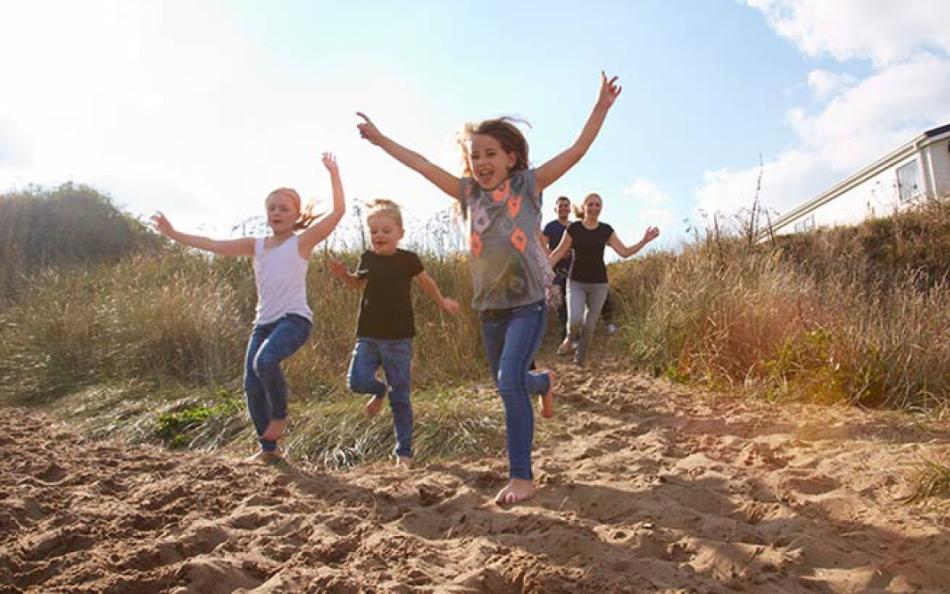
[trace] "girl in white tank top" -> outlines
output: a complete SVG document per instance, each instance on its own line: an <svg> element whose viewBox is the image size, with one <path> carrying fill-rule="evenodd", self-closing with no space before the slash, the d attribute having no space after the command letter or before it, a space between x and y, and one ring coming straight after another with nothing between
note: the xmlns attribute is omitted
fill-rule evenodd
<svg viewBox="0 0 950 594"><path fill-rule="evenodd" d="M340 221L345 211L344 193L335 157L330 153L324 153L322 161L332 179L333 209L318 219L302 208L299 194L294 189L280 188L270 193L265 202L267 222L272 234L266 237L219 240L183 233L176 230L161 212L151 217L158 231L179 243L225 256L249 256L254 258L254 268L258 297L253 330L249 341L245 365L244 385L250 416L257 432L260 450L247 461L273 463L282 457L277 445L287 425L287 387L280 365L306 342L312 327L312 312L306 299L306 275L310 253L319 242L327 238Z"/></svg>

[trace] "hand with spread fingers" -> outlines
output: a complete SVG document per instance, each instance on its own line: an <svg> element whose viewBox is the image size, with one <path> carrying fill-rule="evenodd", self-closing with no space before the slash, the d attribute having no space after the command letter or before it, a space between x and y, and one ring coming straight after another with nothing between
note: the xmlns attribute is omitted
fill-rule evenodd
<svg viewBox="0 0 950 594"><path fill-rule="evenodd" d="M607 76L603 70L601 73L601 86L598 101L599 104L609 109L613 104L622 91L622 86L617 84L618 76L614 76L608 80Z"/></svg>

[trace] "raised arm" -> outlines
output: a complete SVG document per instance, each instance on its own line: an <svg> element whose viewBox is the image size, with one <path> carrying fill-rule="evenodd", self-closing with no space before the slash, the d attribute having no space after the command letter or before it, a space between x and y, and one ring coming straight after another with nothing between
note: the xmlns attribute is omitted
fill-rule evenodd
<svg viewBox="0 0 950 594"><path fill-rule="evenodd" d="M244 238L225 240L217 240L202 236L186 234L176 230L162 212L158 212L150 218L156 229L164 235L177 242L195 248L212 252L219 255L235 257L240 256L254 256L254 238Z"/></svg>
<svg viewBox="0 0 950 594"><path fill-rule="evenodd" d="M327 238L341 220L345 212L345 198L337 163L334 154L325 151L322 156L322 161L329 173L331 179L333 207L331 211L305 229L299 236L299 250L302 257L307 258L317 244Z"/></svg>
<svg viewBox="0 0 950 594"><path fill-rule="evenodd" d="M434 279L424 271L414 276L420 287L440 308L449 313L456 314L459 310L459 306L458 302L452 299L443 297Z"/></svg>
<svg viewBox="0 0 950 594"><path fill-rule="evenodd" d="M349 287L355 289L362 289L365 285L367 281L350 272L340 261L332 260L327 264L331 273L342 281Z"/></svg>
<svg viewBox="0 0 950 594"><path fill-rule="evenodd" d="M421 155L399 144L381 133L372 121L363 113L357 112L358 116L363 119L363 123L356 124L361 136L372 144L378 146L399 162L416 171L445 193L455 199L459 199L459 179L431 162Z"/></svg>
<svg viewBox="0 0 950 594"><path fill-rule="evenodd" d="M552 184L578 162L584 156L598 134L609 110L623 88L616 83L618 77L614 77L608 80L606 74L602 71L599 97L578 138L571 146L536 169L536 182L539 192Z"/></svg>
<svg viewBox="0 0 950 594"><path fill-rule="evenodd" d="M619 238L616 233L612 233L607 243L614 249L617 254L624 258L630 257L640 251L646 245L657 237L660 233L658 227L648 227L641 241L630 246L626 246Z"/></svg>
<svg viewBox="0 0 950 594"><path fill-rule="evenodd" d="M569 233L565 230L558 245L548 256L549 263L552 267L564 257L571 248L573 240Z"/></svg>

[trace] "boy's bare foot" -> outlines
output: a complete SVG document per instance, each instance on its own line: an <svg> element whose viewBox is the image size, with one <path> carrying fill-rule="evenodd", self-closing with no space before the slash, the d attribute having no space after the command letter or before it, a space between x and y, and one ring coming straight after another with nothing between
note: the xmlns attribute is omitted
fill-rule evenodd
<svg viewBox="0 0 950 594"><path fill-rule="evenodd" d="M395 459L395 467L402 467L408 469L412 468L413 462L413 457L401 456L397 455Z"/></svg>
<svg viewBox="0 0 950 594"><path fill-rule="evenodd" d="M385 397L380 397L372 396L367 402L365 406L365 411L368 417L371 418L375 417L381 410L385 401Z"/></svg>
<svg viewBox="0 0 950 594"><path fill-rule="evenodd" d="M255 454L244 459L243 462L247 464L261 464L268 465L277 463L283 459L283 452L278 447L278 449L271 451L260 450Z"/></svg>
<svg viewBox="0 0 950 594"><path fill-rule="evenodd" d="M539 400L541 409L541 416L544 418L551 418L554 416L553 403L553 395L556 379L556 375L554 371L550 369L543 370L548 374L549 382L549 387L547 392L540 396Z"/></svg>
<svg viewBox="0 0 950 594"><path fill-rule="evenodd" d="M289 417L285 417L281 419L271 419L265 431L261 436L261 439L269 441L276 441L281 438L289 422Z"/></svg>
<svg viewBox="0 0 950 594"><path fill-rule="evenodd" d="M498 492L494 500L497 505L511 505L523 502L532 498L535 493L535 489L531 480L512 478L506 486Z"/></svg>

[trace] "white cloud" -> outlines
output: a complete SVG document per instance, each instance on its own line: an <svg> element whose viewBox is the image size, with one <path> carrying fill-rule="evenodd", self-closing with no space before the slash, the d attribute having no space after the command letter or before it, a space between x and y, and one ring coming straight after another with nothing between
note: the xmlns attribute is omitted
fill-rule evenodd
<svg viewBox="0 0 950 594"><path fill-rule="evenodd" d="M942 0L905 0L898 2L887 0L747 0L748 5L761 11L774 31L794 42L807 55L814 56L826 53L841 61L853 58L871 58L878 66L905 59L924 51L950 52L950 3Z"/></svg>
<svg viewBox="0 0 950 594"><path fill-rule="evenodd" d="M944 51L950 47L950 29L934 25L950 22L950 3L901 2L891 3L836 2L748 0L750 5L763 11L772 27L811 56L825 51L839 59L868 56L877 65L872 73L861 81L823 70L813 70L808 77L809 87L826 102L814 112L799 106L785 114L796 138L788 148L763 163L761 199L765 206L782 213L815 195L930 128L950 122L950 57ZM752 204L759 166L707 172L697 195L697 207L707 212L733 213Z"/></svg>
<svg viewBox="0 0 950 594"><path fill-rule="evenodd" d="M628 244L638 242L648 226L658 226L661 230L661 237L656 242L655 247L671 247L674 236L678 235L680 218L673 206L673 199L652 180L642 177L637 177L627 186L622 189L622 197L619 204L609 203L604 207L608 214L615 209L621 212L620 216L611 215L606 218L615 229L621 240Z"/></svg>
<svg viewBox="0 0 950 594"><path fill-rule="evenodd" d="M807 82L809 87L818 99L823 99L845 88L852 86L858 79L848 74L836 73L819 69L809 72Z"/></svg>

